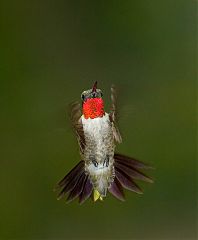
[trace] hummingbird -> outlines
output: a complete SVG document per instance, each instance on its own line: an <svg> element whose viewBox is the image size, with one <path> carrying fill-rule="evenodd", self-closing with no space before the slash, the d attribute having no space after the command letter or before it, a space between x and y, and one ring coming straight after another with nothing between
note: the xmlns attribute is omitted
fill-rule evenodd
<svg viewBox="0 0 198 240"><path fill-rule="evenodd" d="M115 152L115 146L123 141L117 125L117 96L115 86L111 86L111 105L109 113L105 112L104 105L103 94L101 90L97 88L97 80L91 89L82 92L81 97L81 104L78 102L71 104L70 113L70 119L79 145L80 155L80 162L60 181L58 183L55 189L60 191L59 192L57 199L60 199L66 195L67 195L66 201L70 202L78 198L80 204L84 203L88 198L92 198L95 201L99 200L103 201L109 192L110 193L119 200L124 201L125 197L123 189L129 190L139 194L143 193L142 189L137 185L136 180L140 180L151 183L154 181L141 171L152 168L150 165L131 157L121 154Z"/></svg>

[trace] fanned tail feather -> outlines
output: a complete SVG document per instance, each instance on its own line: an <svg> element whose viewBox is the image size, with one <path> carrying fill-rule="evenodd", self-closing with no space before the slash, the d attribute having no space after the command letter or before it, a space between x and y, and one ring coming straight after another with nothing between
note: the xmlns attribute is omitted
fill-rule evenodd
<svg viewBox="0 0 198 240"><path fill-rule="evenodd" d="M84 161L80 161L62 180L58 183L55 189L56 190L60 189L61 190L59 193L57 198L58 200L65 196L68 193L66 201L68 203L74 200L78 197L79 197L79 203L81 204L90 197L91 193L92 193L93 187L89 179L88 175L85 174L84 163Z"/></svg>
<svg viewBox="0 0 198 240"><path fill-rule="evenodd" d="M117 163L115 163L115 167L118 171L119 170L123 171L126 175L130 176L132 179L141 180L147 182L153 183L153 181L150 177L146 176L146 175L135 168L131 166L127 166L123 164L115 162Z"/></svg>
<svg viewBox="0 0 198 240"><path fill-rule="evenodd" d="M153 167L148 164L145 163L139 160L135 159L131 157L126 156L121 154L116 153L115 152L114 157L116 161L116 162L120 162L122 164L129 166L131 166L138 169L153 169Z"/></svg>
<svg viewBox="0 0 198 240"><path fill-rule="evenodd" d="M86 179L84 184L83 189L79 197L79 203L81 204L85 202L83 201L85 201L91 196L93 188L93 186L90 181L88 176L86 176Z"/></svg>
<svg viewBox="0 0 198 240"><path fill-rule="evenodd" d="M117 178L123 187L128 190L141 194L143 193L140 187L133 181L131 177L128 176L123 172L116 169L115 172Z"/></svg>
<svg viewBox="0 0 198 240"><path fill-rule="evenodd" d="M125 199L124 190L125 189L141 194L143 193L142 189L140 188L134 180L140 180L146 182L152 183L154 181L149 177L142 172L142 170L151 169L152 167L138 160L119 154L114 154L114 160L115 176L114 180L108 189L108 190L113 196L122 201L126 200ZM67 194L66 202L70 202L78 198L80 204L84 203L88 198L90 198L92 193L94 189L89 177L85 172L85 165L84 161L80 161L56 186L55 190L60 190L57 199L61 199L63 197Z"/></svg>
<svg viewBox="0 0 198 240"><path fill-rule="evenodd" d="M84 172L83 172L79 178L72 191L71 190L68 196L66 201L69 203L70 202L76 198L80 195L83 189L85 178L86 180L86 176Z"/></svg>
<svg viewBox="0 0 198 240"><path fill-rule="evenodd" d="M153 180L142 172L141 173L141 169L152 169L152 167L151 166L133 158L128 157L120 154L116 154L114 155L115 165L115 177L114 181L109 189L109 192L117 198L122 201L124 200L124 194L123 189L125 189L141 194L143 193L142 189L138 186L134 180L140 180L146 182L153 183Z"/></svg>
<svg viewBox="0 0 198 240"><path fill-rule="evenodd" d="M117 198L122 201L125 201L125 198L122 186L121 185L117 178L118 177L115 177L114 181L109 189L109 192Z"/></svg>
<svg viewBox="0 0 198 240"><path fill-rule="evenodd" d="M85 162L81 161L65 176L60 182L59 182L55 188L55 190L56 190L64 186L65 186L68 181L76 176L77 173L78 175L79 169L80 171L83 167L84 169L84 163Z"/></svg>

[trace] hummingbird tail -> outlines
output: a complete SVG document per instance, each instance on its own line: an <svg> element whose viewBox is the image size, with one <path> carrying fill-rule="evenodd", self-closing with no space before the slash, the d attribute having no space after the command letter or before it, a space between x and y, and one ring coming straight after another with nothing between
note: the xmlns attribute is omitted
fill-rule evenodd
<svg viewBox="0 0 198 240"><path fill-rule="evenodd" d="M149 177L142 172L142 170L152 169L152 167L151 166L133 158L129 157L119 154L114 154L115 166L115 177L114 181L109 189L109 192L117 198L122 201L126 200L125 199L123 188L137 193L142 194L143 193L142 189L138 186L134 180L142 180L142 181L151 183L153 182L152 178Z"/></svg>
<svg viewBox="0 0 198 240"><path fill-rule="evenodd" d="M84 161L80 161L63 179L59 182L55 188L55 190L60 190L60 191L57 198L58 200L65 196L67 193L67 197L66 201L69 202L71 202L72 201L78 197L79 199L79 203L82 204L85 200L89 198L92 192L93 188L93 187L88 177L89 176L85 174Z"/></svg>
<svg viewBox="0 0 198 240"><path fill-rule="evenodd" d="M125 189L141 194L143 193L142 189L137 185L136 180L140 180L151 183L154 181L149 177L142 172L142 170L154 169L153 167L138 160L116 153L114 156L114 160L115 176L113 181L108 189L108 190L113 196L122 201L126 200L125 199L124 190ZM79 203L81 204L85 202L91 196L93 191L94 202L98 200L98 199L103 200L103 196L99 191L99 190L94 188L88 174L86 174L84 161L80 161L56 186L55 190L60 190L57 198L58 200L67 195L66 202L70 202L77 198L79 199ZM107 194L105 192L104 196Z"/></svg>

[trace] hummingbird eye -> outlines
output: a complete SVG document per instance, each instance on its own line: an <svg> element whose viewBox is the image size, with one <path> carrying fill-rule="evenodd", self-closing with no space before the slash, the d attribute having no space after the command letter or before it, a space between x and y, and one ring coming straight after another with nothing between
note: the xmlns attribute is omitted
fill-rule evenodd
<svg viewBox="0 0 198 240"><path fill-rule="evenodd" d="M84 93L83 95L82 93L81 97L84 102L85 97Z"/></svg>

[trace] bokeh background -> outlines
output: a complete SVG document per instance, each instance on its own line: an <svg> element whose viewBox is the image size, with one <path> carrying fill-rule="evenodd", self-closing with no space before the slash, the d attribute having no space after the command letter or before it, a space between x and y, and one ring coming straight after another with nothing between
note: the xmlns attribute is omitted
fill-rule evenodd
<svg viewBox="0 0 198 240"><path fill-rule="evenodd" d="M177 0L125 1L66 1L24 0L12 1L2 0L0 10L1 23L0 84L1 120L0 191L0 239L188 239L196 239L196 170L195 166L196 152L196 103L195 64L196 54L195 43L196 1ZM141 196L126 192L127 201L122 203L110 196L103 202L93 204L90 200L80 207L77 202L67 205L64 200L57 201L53 188L56 182L62 178L79 160L78 147L67 116L67 107L70 102L80 99L81 92L90 88L96 79L99 83L99 87L103 89L108 111L111 83L118 87L120 115L119 124L124 140L117 150L122 153L138 158L154 165L156 169L148 173L156 179L153 185L139 183L145 190L145 194Z"/></svg>

